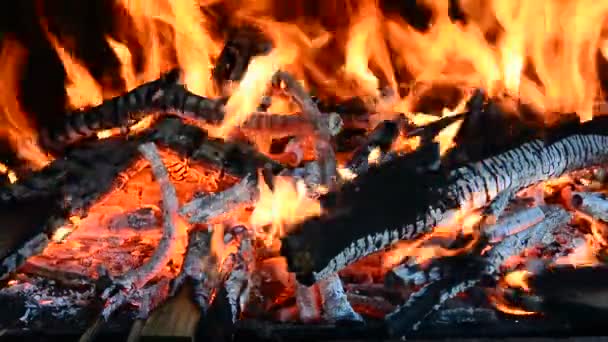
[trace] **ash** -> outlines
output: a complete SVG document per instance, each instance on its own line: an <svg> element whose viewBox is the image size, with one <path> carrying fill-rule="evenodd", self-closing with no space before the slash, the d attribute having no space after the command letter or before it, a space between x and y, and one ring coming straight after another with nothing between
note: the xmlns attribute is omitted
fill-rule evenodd
<svg viewBox="0 0 608 342"><path fill-rule="evenodd" d="M0 290L0 302L17 303L23 303L19 306L26 309L24 313L14 312L12 314L17 315L21 314L17 319L21 324L25 325L43 319L53 318L59 320L70 321L82 315L84 310L93 303L96 297L93 284L84 285L77 289L63 287L52 280L48 280L40 277L29 277L19 273L14 279L10 281L8 286ZM9 307L10 305L2 306ZM16 323L15 320L10 320Z"/></svg>

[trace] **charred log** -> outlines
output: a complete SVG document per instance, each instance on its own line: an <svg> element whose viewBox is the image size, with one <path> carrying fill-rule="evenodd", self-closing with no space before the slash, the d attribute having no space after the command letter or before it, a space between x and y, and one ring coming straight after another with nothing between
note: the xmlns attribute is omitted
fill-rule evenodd
<svg viewBox="0 0 608 342"><path fill-rule="evenodd" d="M426 232L439 223L449 221L457 209L470 210L484 207L501 192L507 190L516 191L548 179L555 178L575 170L600 164L608 159L607 151L608 137L601 132L607 121L600 118L579 125L577 134L571 134L546 145L542 140L533 140L494 157L468 164L453 170L444 170L445 177L427 170L421 170L421 163L412 163L423 151L418 151L412 156L403 157L372 170L328 197L334 204L326 205L327 213L303 222L295 232L283 239L282 254L287 258L290 271L295 272L299 280L309 284L321 279L362 257L377 251L399 240L410 240ZM328 231L333 233L332 239L323 238ZM403 198L413 197L412 201Z"/></svg>
<svg viewBox="0 0 608 342"><path fill-rule="evenodd" d="M66 121L57 126L43 129L41 133L41 144L52 151L59 151L76 142L84 139L94 137L99 131L115 128L122 128L126 129L146 117L158 113L173 113L190 119L207 123L218 123L223 119L222 100L213 100L204 98L188 92L184 86L178 83L180 75L179 70L173 70L156 80L142 85L123 95L104 101L101 105L76 111L66 115Z"/></svg>
<svg viewBox="0 0 608 342"><path fill-rule="evenodd" d="M390 314L385 317L386 328L390 336L401 336L419 328L425 318L436 311L448 300L474 286L481 280L483 267L484 264L474 255L470 254L468 255L462 255L450 258L445 258L447 262L442 263L441 268L436 277L422 287L417 291L410 295L407 301Z"/></svg>
<svg viewBox="0 0 608 342"><path fill-rule="evenodd" d="M212 75L217 85L221 88L229 81L239 81L244 74L251 59L257 55L268 53L273 48L271 44L261 31L249 26L236 28L229 34L227 40L219 56L216 64L213 70Z"/></svg>
<svg viewBox="0 0 608 342"><path fill-rule="evenodd" d="M377 125L374 129L367 137L366 142L355 151L352 158L346 165L349 170L356 175L366 172L369 167L369 157L373 150L378 149L382 155L386 154L389 151L392 144L398 136L400 132L400 120L386 120Z"/></svg>

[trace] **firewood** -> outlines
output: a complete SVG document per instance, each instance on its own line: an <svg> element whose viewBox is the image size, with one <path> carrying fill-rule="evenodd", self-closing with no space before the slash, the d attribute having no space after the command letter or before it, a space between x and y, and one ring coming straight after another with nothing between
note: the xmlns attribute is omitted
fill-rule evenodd
<svg viewBox="0 0 608 342"><path fill-rule="evenodd" d="M350 160L347 162L346 167L351 172L356 175L366 172L369 167L369 159L370 153L377 148L383 154L387 154L392 144L398 136L400 132L400 119L396 120L387 120L380 123L369 133L364 144L359 147L354 153Z"/></svg>
<svg viewBox="0 0 608 342"><path fill-rule="evenodd" d="M133 125L145 117L159 113L171 113L182 116L187 119L200 120L206 123L218 123L223 119L222 101L207 99L188 92L183 86L179 84L180 71L176 69L163 75L158 79L140 86L123 95L104 101L101 105L91 108L87 108L66 114L66 120L57 127L44 128L41 133L41 141L44 146L52 150L62 150L66 147L80 140L92 137L102 130L122 127L126 128Z"/></svg>
<svg viewBox="0 0 608 342"><path fill-rule="evenodd" d="M183 283L190 280L198 286L207 278L205 263L210 253L211 231L195 231L190 234L189 241L181 272L173 281L171 293L175 295ZM203 299L204 302L208 302L208 297Z"/></svg>
<svg viewBox="0 0 608 342"><path fill-rule="evenodd" d="M131 288L140 288L157 274L169 260L171 256L170 252L178 242L180 231L178 225L184 225L177 213L179 205L175 189L169 178L166 168L154 144L148 143L140 146L139 149L143 156L149 161L154 175L161 188L162 198L162 210L164 219L163 224L163 235L156 250L150 259L143 265L136 269L130 271L114 281L128 289Z"/></svg>
<svg viewBox="0 0 608 342"><path fill-rule="evenodd" d="M252 113L238 128L243 131L249 131L269 135L272 137L297 136L314 134L316 128L306 115L299 113L289 115L285 114L263 113ZM329 113L321 117L325 126L329 127L329 132L331 136L335 136L341 131L343 124L342 120L339 114L335 113Z"/></svg>
<svg viewBox="0 0 608 342"><path fill-rule="evenodd" d="M456 210L468 211L484 207L501 192L508 189L516 191L545 180L552 179L576 170L597 165L607 160L608 137L599 132L605 123L599 118L577 126L577 132L547 144L540 140L533 140L493 157L466 165L450 171L448 177L442 179L437 173L407 170L407 156L387 163L344 187L331 195L342 199L342 203L330 208L321 216L308 219L295 228L293 233L283 238L282 254L287 257L289 270L297 275L299 280L309 283L319 280L355 261L400 240L411 240L430 230L439 223L450 221ZM416 203L403 203L404 194L415 194ZM327 231L332 231L331 243L320 243Z"/></svg>
<svg viewBox="0 0 608 342"><path fill-rule="evenodd" d="M264 34L254 27L248 26L241 26L229 33L225 44L218 58L212 73L213 78L217 85L221 88L227 83L231 81L239 81L244 74L251 59L255 56L269 52L272 48L272 44Z"/></svg>
<svg viewBox="0 0 608 342"><path fill-rule="evenodd" d="M235 264L224 284L227 302L230 307L231 319L231 324L235 324L244 306L248 300L248 294L250 283L251 285L250 276L253 271L254 253L251 239L246 237L242 240L237 253L236 256Z"/></svg>
<svg viewBox="0 0 608 342"><path fill-rule="evenodd" d="M115 311L130 300L136 299L149 301L153 297L158 297L157 285L150 286L144 294L139 293L147 282L153 278L164 266L170 257L170 252L177 241L179 232L175 226L177 218L178 203L173 185L170 183L168 174L154 143L149 143L140 146L139 150L150 163L154 174L160 186L163 197L163 207L164 223L163 236L154 254L145 264L136 269L130 271L119 277L112 279L113 284L104 290L101 297L105 302L104 307L96 321L82 337L91 339L95 335L101 320L107 321ZM152 295L145 296L145 293L152 293ZM169 286L165 286L167 292Z"/></svg>
<svg viewBox="0 0 608 342"><path fill-rule="evenodd" d="M352 308L348 300L342 284L341 280L337 274L334 274L319 282L319 290L322 302L323 316L326 321L333 322L341 321L354 322L363 322L363 318L356 312Z"/></svg>
<svg viewBox="0 0 608 342"><path fill-rule="evenodd" d="M524 230L509 236L502 240L486 253L486 257L488 261L486 272L493 275L500 271L500 266L510 257L520 255L525 249L533 247L538 244L547 245L555 241L553 234L556 229L570 222L572 218L572 214L558 206L552 206L544 208L545 217L542 221Z"/></svg>
<svg viewBox="0 0 608 342"><path fill-rule="evenodd" d="M300 321L306 323L316 322L320 320L321 314L319 306L318 289L316 286L307 286L297 283L296 286L296 295L295 293L297 307L298 309Z"/></svg>
<svg viewBox="0 0 608 342"><path fill-rule="evenodd" d="M424 320L439 309L445 301L459 294L476 285L479 281L478 276L472 276L471 279L461 280L449 279L444 279L428 283L412 294L407 301L385 317L385 322L388 334L394 337L402 336L418 329Z"/></svg>
<svg viewBox="0 0 608 342"><path fill-rule="evenodd" d="M151 340L155 338L169 337L193 340L197 324L201 316L200 310L192 301L192 287L189 285L185 285L176 296L171 298L156 310L144 321L138 320L132 327L129 341L131 342ZM139 327L137 322L142 322Z"/></svg>
<svg viewBox="0 0 608 342"><path fill-rule="evenodd" d="M304 89L294 78L294 77L286 72L280 71L275 74L274 79L275 83L283 82L287 90L295 101L301 108L303 114L305 114L314 125L315 129L315 147L316 159L320 166L323 184L328 185L332 189L335 182L336 172L336 163L335 154L331 142L331 131L328 125L328 120L325 120L316 105Z"/></svg>
<svg viewBox="0 0 608 342"><path fill-rule="evenodd" d="M608 200L605 195L600 193L586 192L573 192L572 195L571 203L573 207L595 218L599 219L603 221L608 222Z"/></svg>
<svg viewBox="0 0 608 342"><path fill-rule="evenodd" d="M395 309L395 305L394 305L383 297L376 296L372 297L364 295L352 293L347 293L347 298L349 302L355 311L359 314L367 317L378 318L384 318L387 314L391 312Z"/></svg>
<svg viewBox="0 0 608 342"><path fill-rule="evenodd" d="M257 181L254 174L243 178L240 182L226 190L196 198L183 206L180 210L180 214L188 217L190 223L204 223L215 217L226 213L240 206L254 203L258 195Z"/></svg>
<svg viewBox="0 0 608 342"><path fill-rule="evenodd" d="M483 232L492 244L508 236L528 228L531 226L540 222L545 218L545 212L539 207L533 207L521 209L501 219L495 224L483 228Z"/></svg>

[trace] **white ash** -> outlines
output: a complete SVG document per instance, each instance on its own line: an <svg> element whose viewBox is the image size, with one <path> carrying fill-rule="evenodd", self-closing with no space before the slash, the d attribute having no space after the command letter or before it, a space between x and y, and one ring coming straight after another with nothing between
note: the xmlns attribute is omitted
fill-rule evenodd
<svg viewBox="0 0 608 342"><path fill-rule="evenodd" d="M573 192L572 195L571 203L573 207L595 218L603 221L608 222L608 199L605 195L601 193L589 192Z"/></svg>
<svg viewBox="0 0 608 342"><path fill-rule="evenodd" d="M315 322L319 320L321 315L319 306L319 302L317 289L315 285L308 287L297 282L295 295L296 299L296 304L298 309L300 321L305 322L303 323Z"/></svg>
<svg viewBox="0 0 608 342"><path fill-rule="evenodd" d="M542 221L546 217L544 212L540 207L524 208L504 217L494 224L484 228L484 232L489 239L490 242L496 242L508 236L528 228Z"/></svg>
<svg viewBox="0 0 608 342"><path fill-rule="evenodd" d="M58 319L70 319L79 315L83 309L95 301L96 295L92 285L87 288L77 290L57 287L54 281L50 281L39 277L24 278L11 281L10 285L4 288L0 289L0 296L11 298L23 298L26 309L26 313L19 319L26 324L39 319L43 313L49 314Z"/></svg>
<svg viewBox="0 0 608 342"><path fill-rule="evenodd" d="M319 282L319 290L321 295L324 319L330 322L343 321L363 322L363 318L358 313L354 311L348 300L341 280L336 273Z"/></svg>

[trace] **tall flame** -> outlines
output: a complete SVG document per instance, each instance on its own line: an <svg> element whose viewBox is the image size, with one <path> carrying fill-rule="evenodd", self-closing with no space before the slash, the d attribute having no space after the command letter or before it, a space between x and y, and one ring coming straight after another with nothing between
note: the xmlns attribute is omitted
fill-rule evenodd
<svg viewBox="0 0 608 342"><path fill-rule="evenodd" d="M28 120L20 105L17 92L19 88L20 73L22 64L28 53L21 44L9 37L3 37L0 54L0 74L2 77L2 82L0 82L0 137L8 139L13 148L16 150L19 157L30 164L35 169L41 168L50 162L50 157L42 151L38 144L38 136L34 128Z"/></svg>

